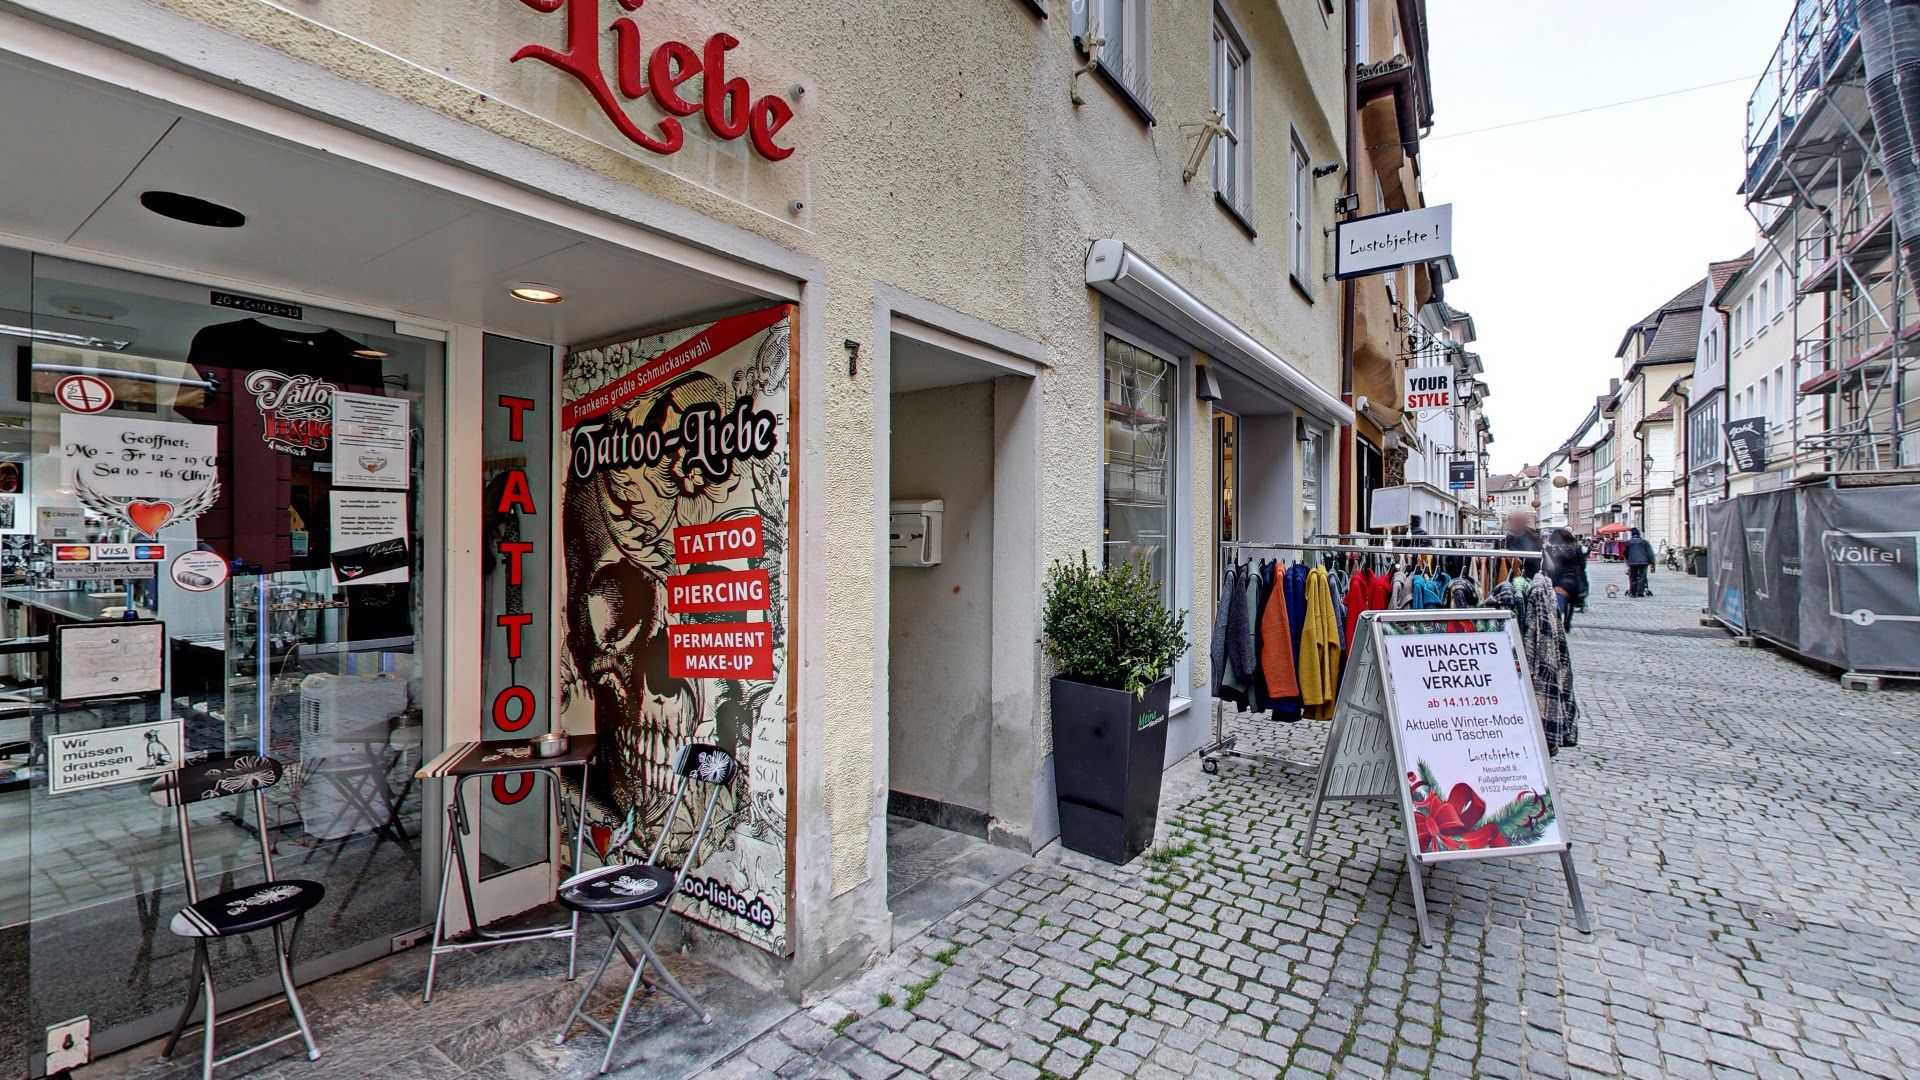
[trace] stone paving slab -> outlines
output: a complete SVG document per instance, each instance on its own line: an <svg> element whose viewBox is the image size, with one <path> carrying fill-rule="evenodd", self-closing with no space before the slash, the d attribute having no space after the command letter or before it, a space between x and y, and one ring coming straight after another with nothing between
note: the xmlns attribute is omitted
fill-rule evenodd
<svg viewBox="0 0 1920 1080"><path fill-rule="evenodd" d="M1385 804L1339 804L1324 817L1316 852L1298 851L1312 796L1308 775L1231 763L1205 777L1190 759L1169 775L1157 847L1121 868L1053 848L867 973L718 1066L718 1077L1414 1077L1899 1077L1920 1069L1919 793L1912 777L1920 699L1912 691L1846 692L1832 678L1699 625L1705 583L1667 570L1654 574L1651 599L1606 598L1606 584L1625 585L1620 566L1596 566L1594 599L1573 630L1583 744L1560 754L1555 766L1595 932L1575 930L1556 859L1508 859L1441 866L1428 879L1436 946L1419 946L1394 812ZM1316 759L1325 726L1239 719L1243 745Z"/></svg>

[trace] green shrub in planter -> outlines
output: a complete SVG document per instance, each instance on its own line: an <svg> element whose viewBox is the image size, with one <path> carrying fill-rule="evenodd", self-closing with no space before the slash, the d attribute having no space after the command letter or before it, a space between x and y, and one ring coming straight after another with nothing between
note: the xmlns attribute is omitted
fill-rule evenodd
<svg viewBox="0 0 1920 1080"><path fill-rule="evenodd" d="M1049 572L1043 605L1043 650L1059 671L1052 681L1052 723L1056 788L1063 845L1116 864L1138 856L1151 842L1156 822L1171 694L1171 667L1189 647L1185 612L1167 611L1144 559L1095 570L1084 553L1078 562L1057 562Z"/></svg>
<svg viewBox="0 0 1920 1080"><path fill-rule="evenodd" d="M1185 613L1167 610L1144 558L1100 569L1092 568L1085 552L1078 562L1056 562L1050 570L1046 584L1042 631L1044 653L1064 678L1139 695L1163 677L1189 646Z"/></svg>

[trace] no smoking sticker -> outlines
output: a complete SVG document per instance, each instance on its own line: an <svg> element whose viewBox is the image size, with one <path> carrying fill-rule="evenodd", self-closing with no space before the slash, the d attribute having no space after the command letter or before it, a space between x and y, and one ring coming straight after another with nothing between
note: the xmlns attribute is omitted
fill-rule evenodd
<svg viewBox="0 0 1920 1080"><path fill-rule="evenodd" d="M91 414L105 411L113 406L115 399L112 389L104 380L90 375L69 375L59 380L54 387L54 397L61 406L69 411L85 414Z"/></svg>
<svg viewBox="0 0 1920 1080"><path fill-rule="evenodd" d="M170 563L170 577L176 585L190 592L201 593L213 591L225 584L229 576L229 569L225 561L213 551L194 550L181 553Z"/></svg>

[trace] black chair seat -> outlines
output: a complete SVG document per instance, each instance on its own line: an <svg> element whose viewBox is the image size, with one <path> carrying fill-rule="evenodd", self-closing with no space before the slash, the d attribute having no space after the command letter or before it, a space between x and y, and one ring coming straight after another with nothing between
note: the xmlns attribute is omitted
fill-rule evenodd
<svg viewBox="0 0 1920 1080"><path fill-rule="evenodd" d="M283 879L237 888L204 898L180 911L169 924L172 933L184 937L223 937L265 929L302 915L320 903L326 893L323 884L297 879Z"/></svg>
<svg viewBox="0 0 1920 1080"><path fill-rule="evenodd" d="M641 864L630 864L604 868L581 875L564 884L558 894L559 901L569 909L587 913L617 913L643 908L667 900L674 890L674 875L669 869Z"/></svg>

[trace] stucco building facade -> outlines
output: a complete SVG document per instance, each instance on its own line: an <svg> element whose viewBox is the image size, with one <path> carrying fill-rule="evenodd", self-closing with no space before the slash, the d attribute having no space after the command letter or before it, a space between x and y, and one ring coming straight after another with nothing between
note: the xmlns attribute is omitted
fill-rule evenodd
<svg viewBox="0 0 1920 1080"><path fill-rule="evenodd" d="M475 0L430 4L287 0L8 0L0 3L0 57L17 151L0 172L0 245L19 268L20 347L102 349L112 334L56 321L137 320L151 297L174 297L179 343L150 334L153 362L222 391L187 338L223 303L275 330L315 323L360 336L369 396L410 394L414 478L392 526L412 558L407 634L291 645L289 656L367 654L328 677L415 674L396 715L418 730L392 777L463 741L562 728L617 741L631 762L604 779L592 825L647 840L663 754L693 738L738 754L743 784L696 913L695 946L720 964L798 996L888 949L887 812L924 813L1008 847L1035 849L1057 834L1037 600L1051 560L1146 557L1197 644L1180 669L1170 756L1199 744L1205 714L1216 539L1293 539L1332 524L1342 429L1340 288L1329 277L1334 200L1346 189L1346 9L1320 0L1193 5L1161 0L985 4ZM158 525L159 539L259 565L261 597L318 551L297 500L345 481L306 458L274 500L227 482L235 538ZM557 838L510 786L477 811L481 919L538 904L560 871ZM317 945L319 972L398 947L431 913L445 792L408 785L420 859L379 886L385 910ZM740 574L762 599L739 626L763 625L735 680L707 679L679 643L680 583L691 572ZM149 1036L179 988L164 980L100 1006L56 1000L96 1013L96 1052ZM646 448L645 436L718 431L711 414L775 435L692 459ZM147 191L186 195L242 216L235 228L141 216ZM57 403L21 396L10 412L49 461L67 422ZM709 566L687 552L743 520L766 539ZM909 535L937 499L943 551L912 547ZM132 892L111 888L88 902L131 912ZM163 582L142 611L184 608ZM190 424L199 405L174 399L160 414ZM257 545L237 522L260 499ZM148 962L184 979L171 953Z"/></svg>

